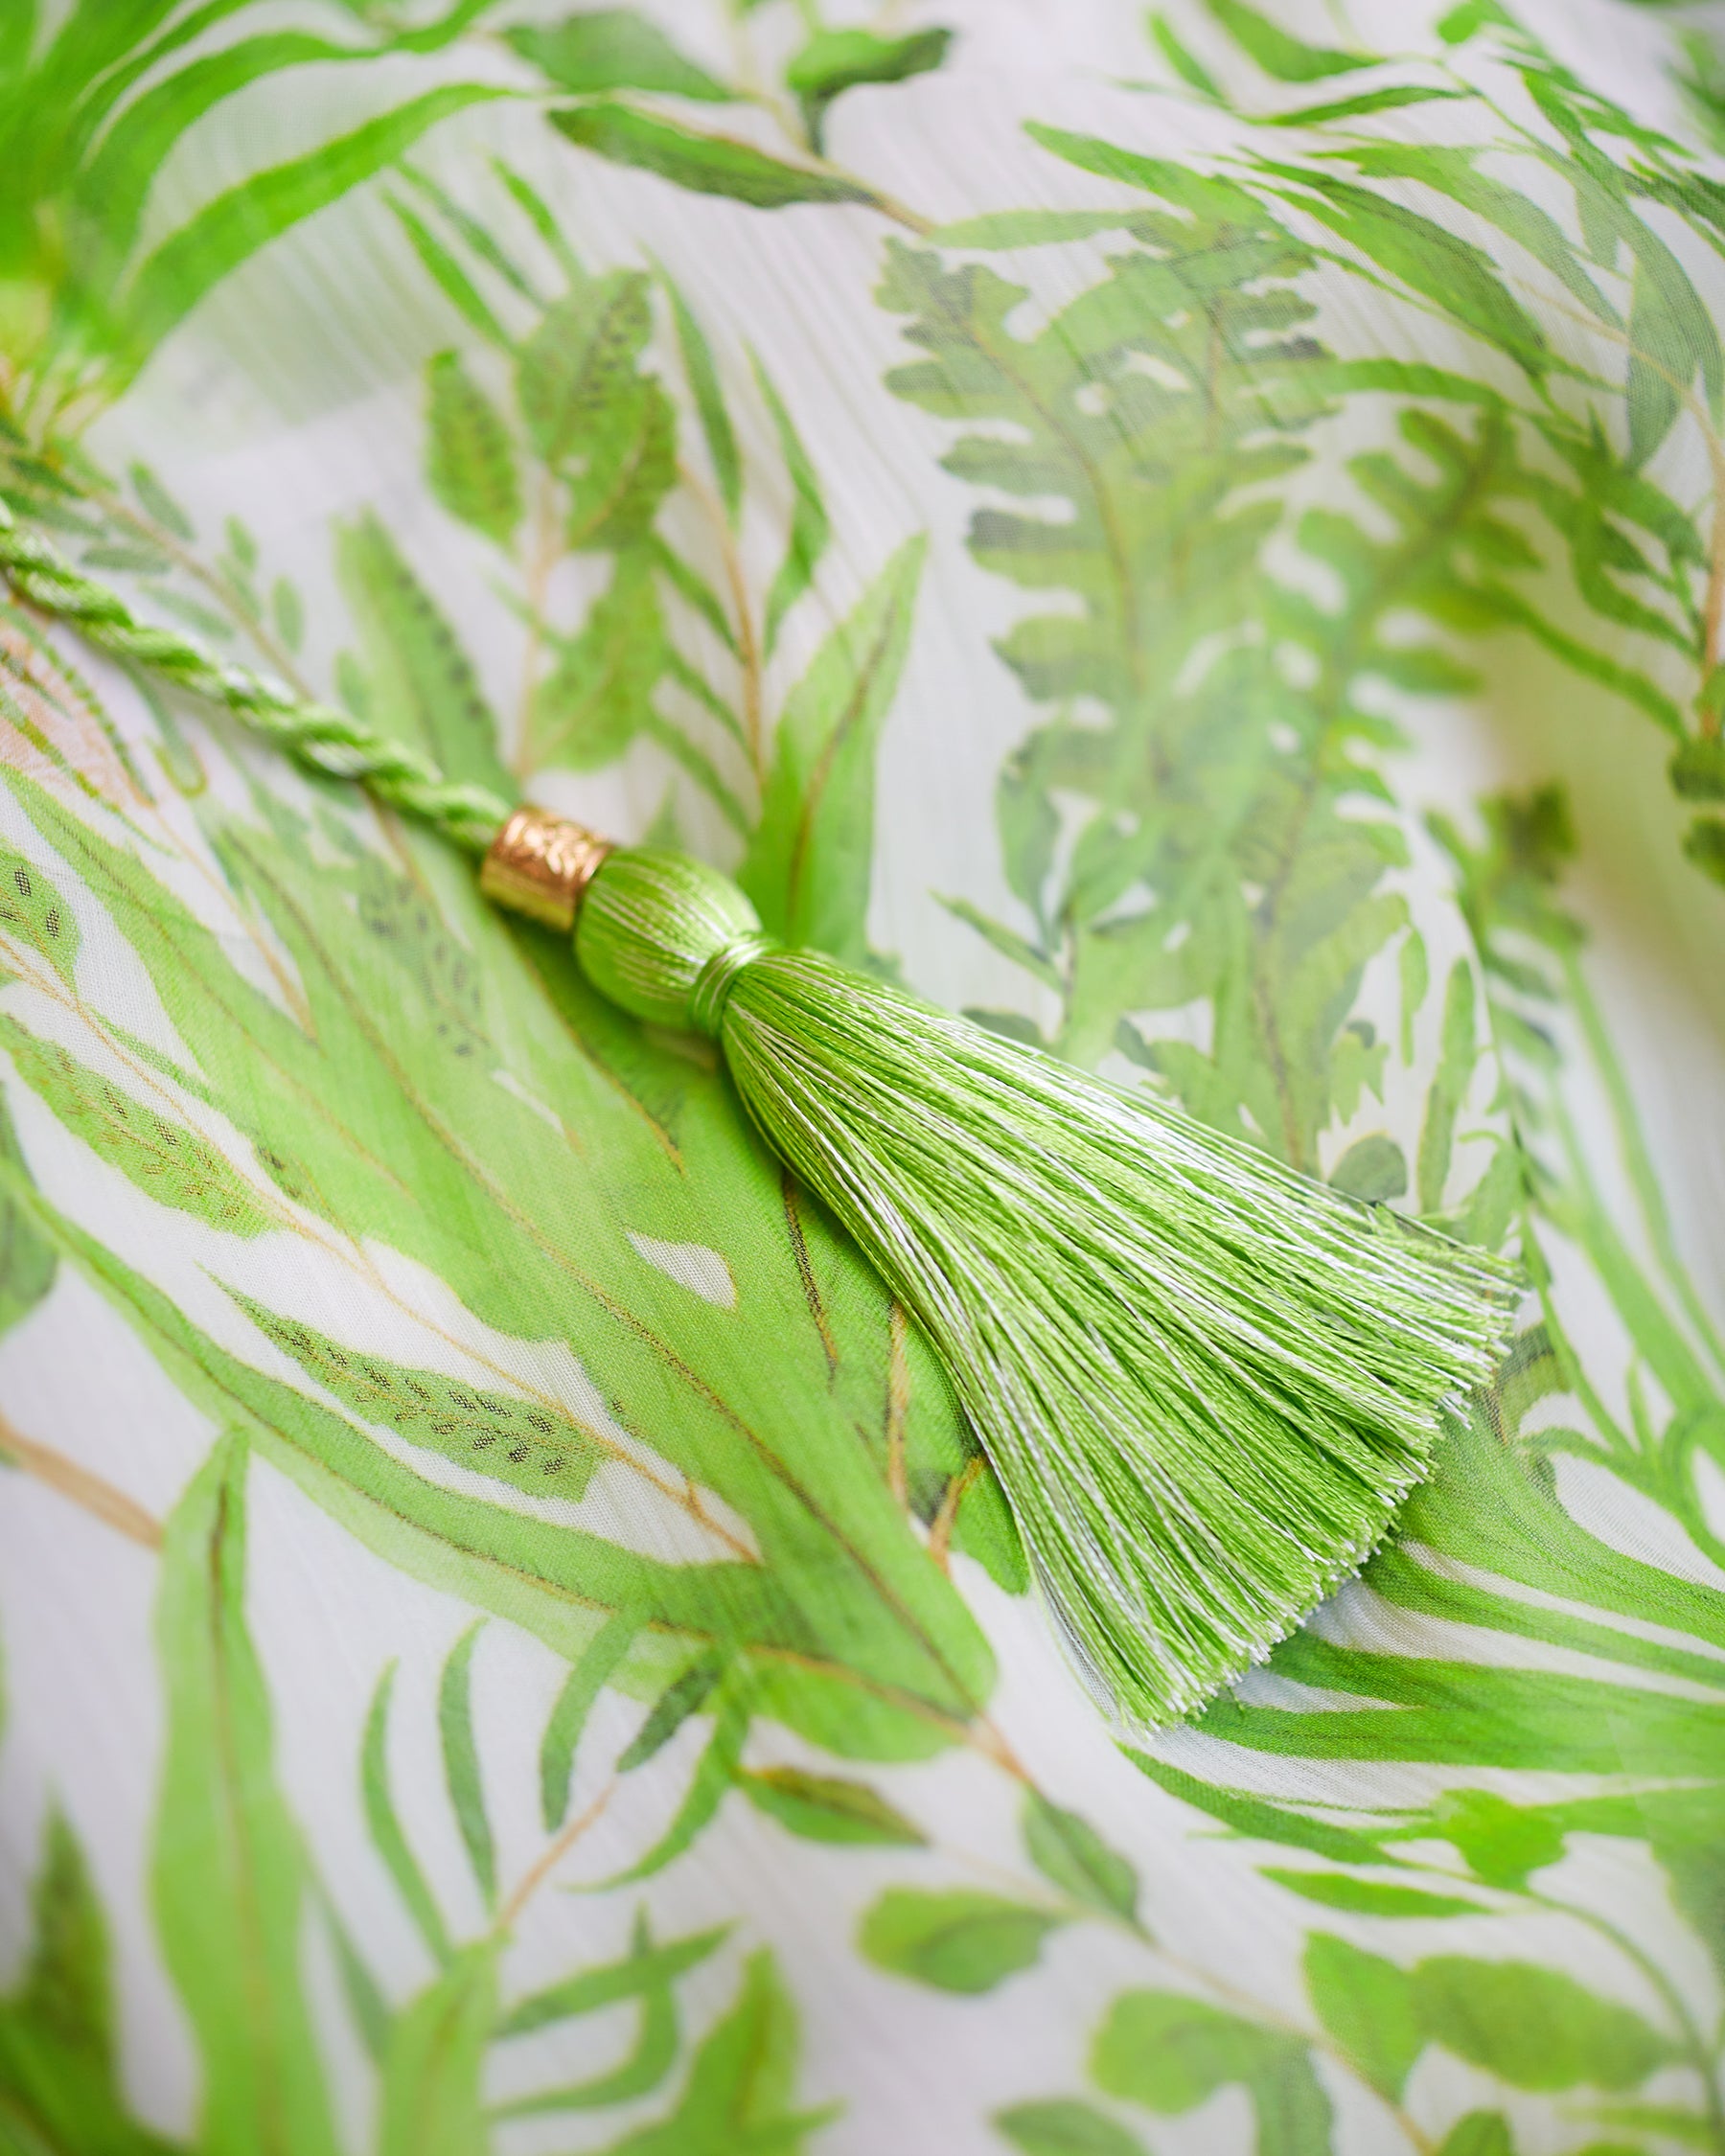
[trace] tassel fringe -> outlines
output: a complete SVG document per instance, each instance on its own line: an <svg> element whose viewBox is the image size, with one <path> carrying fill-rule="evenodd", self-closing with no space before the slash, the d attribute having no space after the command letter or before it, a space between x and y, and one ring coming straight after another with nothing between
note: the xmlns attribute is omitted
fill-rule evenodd
<svg viewBox="0 0 1725 2156"><path fill-rule="evenodd" d="M1404 1494L1425 1475L1445 1408L1491 1376L1513 1299L1513 1269L1300 1176L1153 1098L1099 1081L807 951L757 950L732 975L716 1026L741 1096L770 1143L835 1213L932 1340L1006 1492L1046 1597L1097 1701L1129 1730L1183 1715L1265 1653L1379 1545Z"/></svg>

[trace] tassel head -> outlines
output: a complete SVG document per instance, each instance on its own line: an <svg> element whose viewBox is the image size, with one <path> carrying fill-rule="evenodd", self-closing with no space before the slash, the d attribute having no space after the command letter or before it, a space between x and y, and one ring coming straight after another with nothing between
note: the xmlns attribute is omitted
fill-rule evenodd
<svg viewBox="0 0 1725 2156"><path fill-rule="evenodd" d="M617 1006L653 1024L719 1037L727 998L744 966L778 946L765 934L754 907L734 881L686 855L670 849L633 848L611 852L586 888L576 926L576 956L589 982Z"/></svg>

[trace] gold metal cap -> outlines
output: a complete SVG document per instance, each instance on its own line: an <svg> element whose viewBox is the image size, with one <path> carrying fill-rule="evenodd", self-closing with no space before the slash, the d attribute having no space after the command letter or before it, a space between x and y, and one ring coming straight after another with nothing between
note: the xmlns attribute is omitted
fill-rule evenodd
<svg viewBox="0 0 1725 2156"><path fill-rule="evenodd" d="M572 931L584 891L613 848L610 841L578 823L526 804L512 814L488 850L480 869L480 890L494 903L564 932Z"/></svg>

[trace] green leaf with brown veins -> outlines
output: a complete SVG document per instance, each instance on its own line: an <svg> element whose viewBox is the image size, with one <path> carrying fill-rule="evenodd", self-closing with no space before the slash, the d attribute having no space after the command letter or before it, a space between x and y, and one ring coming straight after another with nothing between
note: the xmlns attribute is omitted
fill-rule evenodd
<svg viewBox="0 0 1725 2156"><path fill-rule="evenodd" d="M860 86L896 83L941 67L954 34L944 28L932 28L889 37L862 28L816 31L793 57L785 70L786 86L798 97L813 150L822 154L826 114L834 101L846 91Z"/></svg>
<svg viewBox="0 0 1725 2156"><path fill-rule="evenodd" d="M226 1232L246 1238L264 1233L275 1225L259 1203L259 1194L221 1152L189 1126L153 1108L73 1057L65 1047L33 1034L8 1014L0 1012L0 1044L19 1075L73 1135L151 1199Z"/></svg>
<svg viewBox="0 0 1725 2156"><path fill-rule="evenodd" d="M1330 2037L1366 2081L1390 2102L1396 2100L1427 2039L1416 2011L1414 1987L1406 1972L1392 1962L1327 1934L1316 1933L1307 1939L1302 1969L1314 2008Z"/></svg>
<svg viewBox="0 0 1725 2156"><path fill-rule="evenodd" d="M1634 2088L1676 2056L1672 2043L1629 2007L1592 1993L1564 1973L1528 1961L1490 1961L1446 1957L1421 1961L1410 1972L1414 2014L1424 2034L1517 2089L1552 2091L1585 2085L1615 2090Z"/></svg>
<svg viewBox="0 0 1725 2156"><path fill-rule="evenodd" d="M741 2156L756 2148L779 2156L805 2156L811 2138L833 2117L833 2107L797 2111L794 2107L800 2062L800 2031L795 2007L770 1954L763 1948L748 1957L733 2007L711 2029L697 2049L678 2100L667 2118L640 2128L611 2145L610 2156L687 2156L694 2150L713 2150L713 2156Z"/></svg>
<svg viewBox="0 0 1725 2156"><path fill-rule="evenodd" d="M1033 1788L1024 1798L1023 1824L1026 1849L1037 1869L1053 1885L1084 1908L1137 1925L1140 1883L1134 1866L1107 1843L1079 1814L1056 1805Z"/></svg>
<svg viewBox="0 0 1725 2156"><path fill-rule="evenodd" d="M1103 2092L1164 2117L1190 2113L1225 2087L1242 2086L1256 2114L1258 2156L1327 2156L1333 2116L1329 2099L1316 2074L1306 2042L1281 2029L1261 2026L1189 1995L1139 1989L1117 1996L1095 2037L1092 2054L1092 2076Z"/></svg>
<svg viewBox="0 0 1725 2156"><path fill-rule="evenodd" d="M376 2147L380 2156L472 2156L488 2143L488 2118L480 2082L495 2023L499 1938L491 1938L461 1948L447 1967L394 2014L382 2063Z"/></svg>
<svg viewBox="0 0 1725 2156"><path fill-rule="evenodd" d="M727 102L733 93L708 72L686 57L653 21L631 8L586 10L550 26L523 25L507 30L503 35L517 53L559 89L580 94L633 89L709 102Z"/></svg>
<svg viewBox="0 0 1725 2156"><path fill-rule="evenodd" d="M562 768L582 771L602 768L617 760L636 737L660 722L654 697L673 654L651 565L642 555L631 555L618 561L610 586L594 601L582 627L572 636L557 639L554 663L535 687L522 760L529 770Z"/></svg>
<svg viewBox="0 0 1725 2156"><path fill-rule="evenodd" d="M652 330L648 277L638 271L614 271L588 281L553 305L520 350L516 391L531 443L542 461L555 469L583 452L587 434L602 412L636 378L636 367Z"/></svg>
<svg viewBox="0 0 1725 2156"><path fill-rule="evenodd" d="M995 2114L992 2122L1022 2156L1143 2156L1143 2145L1114 2120L1088 2103L1073 2099L1057 2099L1020 2104Z"/></svg>
<svg viewBox="0 0 1725 2156"><path fill-rule="evenodd" d="M229 1290L238 1304L273 1344L362 1420L383 1425L412 1444L423 1446L467 1468L533 1495L580 1499L609 1448L551 1398L528 1399L426 1368L406 1367L360 1347L343 1345L298 1320L278 1314L236 1290Z"/></svg>
<svg viewBox="0 0 1725 2156"><path fill-rule="evenodd" d="M522 514L521 493L513 443L503 419L457 352L436 354L426 366L428 394L426 480L433 496L449 514L507 550Z"/></svg>
<svg viewBox="0 0 1725 2156"><path fill-rule="evenodd" d="M1220 25L1267 75L1279 81L1300 83L1325 80L1377 64L1373 55L1311 45L1292 35L1268 15L1239 0L1208 0L1209 11Z"/></svg>
<svg viewBox="0 0 1725 2156"><path fill-rule="evenodd" d="M128 369L133 372L215 287L272 240L383 171L432 127L464 109L516 94L497 85L449 83L434 89L299 157L257 172L211 201L164 240L135 271L116 304L116 318L125 332Z"/></svg>
<svg viewBox="0 0 1725 2156"><path fill-rule="evenodd" d="M910 1535L882 1471L855 1439L850 1394L885 1399L890 1342L871 1278L848 1248L831 1257L850 1285L822 1318L813 1309L778 1172L750 1135L717 1072L697 1067L601 1011L558 938L512 930L474 892L469 871L432 841L409 841L412 876L447 929L472 953L481 1053L455 1053L445 997L402 944L368 929L355 902L367 878L310 846L287 814L266 832L212 811L232 882L279 937L305 997L304 1024L240 973L222 940L195 919L146 865L14 772L7 782L138 953L214 1105L233 1108L255 1141L294 1161L347 1237L400 1251L439 1276L483 1327L576 1355L629 1440L623 1472L674 1528L689 1562L658 1564L614 1542L441 1488L307 1394L226 1359L105 1251L77 1244L173 1368L269 1433L318 1500L419 1570L470 1584L472 1602L526 1622L567 1653L580 1651L606 1612L636 1608L646 1627L748 1646L761 1683L757 1709L829 1743L908 1757L952 1744L979 1710L992 1678L987 1649L956 1593ZM637 1239L718 1248L736 1300L724 1312L642 1258ZM626 1039L636 1061L676 1081L676 1137L584 1043ZM950 1401L932 1395L925 1411L954 1419Z"/></svg>
<svg viewBox="0 0 1725 2156"><path fill-rule="evenodd" d="M174 2147L126 2115L117 2071L110 1945L106 1918L97 1899L82 1849L66 1817L55 1807L44 1822L41 1859L31 1889L32 1933L16 1987L0 1999L0 2129L31 2150L103 2150L105 2156L174 2156Z"/></svg>
<svg viewBox="0 0 1725 2156"><path fill-rule="evenodd" d="M737 1784L754 1806L800 1838L831 1844L899 1847L923 1846L928 1838L893 1805L866 1784L786 1767L739 1772Z"/></svg>
<svg viewBox="0 0 1725 2156"><path fill-rule="evenodd" d="M873 865L875 768L881 734L896 693L910 640L925 542L917 538L901 547L846 620L831 632L786 701L777 726L759 826L738 876L769 931L795 945L810 944L849 964L866 958L866 908Z"/></svg>
<svg viewBox="0 0 1725 2156"><path fill-rule="evenodd" d="M773 421L791 490L791 514L785 552L769 591L763 621L764 653L770 657L785 616L811 585L817 565L829 541L831 526L817 472L789 410L758 356L751 356L756 381Z"/></svg>
<svg viewBox="0 0 1725 2156"><path fill-rule="evenodd" d="M77 920L49 877L35 863L0 842L0 934L46 958L66 986L72 988L80 940Z"/></svg>
<svg viewBox="0 0 1725 2156"><path fill-rule="evenodd" d="M58 1257L53 1242L38 1226L26 1200L18 1194L14 1184L28 1182L28 1170L11 1113L0 1093L0 1158L9 1172L0 1179L0 1335L21 1321L46 1298L58 1275Z"/></svg>
<svg viewBox="0 0 1725 2156"><path fill-rule="evenodd" d="M723 196L767 210L806 203L872 203L876 198L863 184L832 173L788 163L733 137L705 134L618 103L604 100L553 112L550 123L571 142L613 162L651 172L691 192Z"/></svg>
<svg viewBox="0 0 1725 2156"><path fill-rule="evenodd" d="M941 1892L890 1888L865 1914L857 1938L863 1956L882 1969L921 1984L964 1995L982 1995L1036 1962L1046 1938L1068 1919L1061 1914L971 1890Z"/></svg>
<svg viewBox="0 0 1725 2156"><path fill-rule="evenodd" d="M456 632L380 519L369 511L338 533L336 572L358 631L367 693L365 715L371 723L432 756L448 777L511 795L515 790L498 753L496 725L474 668Z"/></svg>
<svg viewBox="0 0 1725 2156"><path fill-rule="evenodd" d="M150 1886L159 1944L201 2056L199 2146L214 2156L251 2156L265 2147L287 2156L336 2156L338 2145L301 1974L310 1880L300 1836L275 1780L273 1719L265 1680L247 1628L245 1606L247 1444L232 1434L219 1439L166 1524L156 1612L157 1641L166 1691L166 1734L150 1860Z"/></svg>

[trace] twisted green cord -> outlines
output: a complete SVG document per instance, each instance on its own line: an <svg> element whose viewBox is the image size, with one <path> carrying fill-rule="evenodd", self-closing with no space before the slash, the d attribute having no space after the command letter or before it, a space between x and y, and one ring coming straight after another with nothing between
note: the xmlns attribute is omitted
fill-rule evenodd
<svg viewBox="0 0 1725 2156"><path fill-rule="evenodd" d="M378 798L438 829L470 853L483 854L511 813L512 803L484 788L449 781L429 758L367 727L349 714L296 695L278 681L218 657L192 636L140 621L114 590L82 575L52 543L22 528L4 500L0 498L0 570L28 605L75 626L93 645L229 709L242 722L323 775L363 783Z"/></svg>

